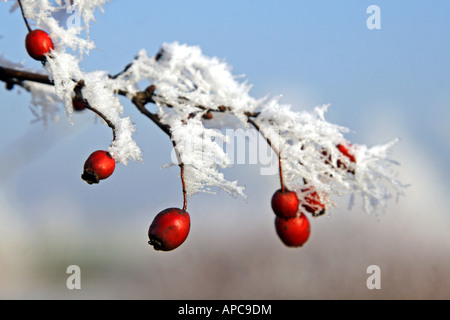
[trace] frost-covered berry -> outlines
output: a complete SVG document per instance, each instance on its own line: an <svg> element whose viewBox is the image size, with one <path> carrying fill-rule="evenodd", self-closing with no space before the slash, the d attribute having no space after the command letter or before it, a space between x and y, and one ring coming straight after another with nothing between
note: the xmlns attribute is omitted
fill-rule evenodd
<svg viewBox="0 0 450 320"><path fill-rule="evenodd" d="M97 150L90 155L86 161L84 165L84 171L81 177L85 181L90 184L99 183L100 180L103 180L111 176L114 171L115 167L115 161L109 152L101 150Z"/></svg>
<svg viewBox="0 0 450 320"><path fill-rule="evenodd" d="M73 101L72 102L73 110L76 111L81 111L85 110L85 107L83 103L80 99L75 98L71 100Z"/></svg>
<svg viewBox="0 0 450 320"><path fill-rule="evenodd" d="M213 118L213 114L209 111L207 112L204 114L203 114L202 118L206 120L211 120Z"/></svg>
<svg viewBox="0 0 450 320"><path fill-rule="evenodd" d="M347 147L342 144L338 144L337 146L338 150L352 162L355 163L356 161L356 159L354 155L350 153L348 147Z"/></svg>
<svg viewBox="0 0 450 320"><path fill-rule="evenodd" d="M301 213L295 217L291 218L287 218L275 217L275 225L277 234L281 240L286 246L291 247L301 247L309 238L311 230L310 229L310 224L308 219L304 213Z"/></svg>
<svg viewBox="0 0 450 320"><path fill-rule="evenodd" d="M46 57L45 55L55 48L54 47L52 40L48 34L48 33L40 29L36 29L29 32L26 37L25 42L25 46L28 53L33 59L41 61L45 61Z"/></svg>
<svg viewBox="0 0 450 320"><path fill-rule="evenodd" d="M295 192L286 190L284 192L280 189L274 193L272 197L271 204L273 210L276 216L286 218L294 217L297 213L299 205L299 201L297 196Z"/></svg>
<svg viewBox="0 0 450 320"><path fill-rule="evenodd" d="M149 244L152 245L155 250L166 251L170 251L175 249L181 245L186 239L190 230L190 215L184 210L176 208L168 208L157 214L148 230Z"/></svg>
<svg viewBox="0 0 450 320"><path fill-rule="evenodd" d="M301 199L301 206L307 211L311 213L314 217L322 215L326 212L325 204L322 201L319 195L316 190L312 187L308 187L308 188L302 190L302 192L306 194L305 195L303 199Z"/></svg>

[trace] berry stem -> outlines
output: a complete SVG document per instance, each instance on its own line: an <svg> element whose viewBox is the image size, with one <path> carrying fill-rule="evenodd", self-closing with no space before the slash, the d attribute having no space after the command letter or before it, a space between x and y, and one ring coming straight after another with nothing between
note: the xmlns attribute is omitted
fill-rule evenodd
<svg viewBox="0 0 450 320"><path fill-rule="evenodd" d="M85 108L90 110L96 114L105 121L105 122L112 130L113 137L113 141L117 140L116 139L116 129L114 124L101 112L90 105L87 100L83 98L82 91L81 89L84 87L84 80L79 80L74 88L74 91L76 96L79 101L82 101L83 105Z"/></svg>
<svg viewBox="0 0 450 320"><path fill-rule="evenodd" d="M187 203L186 190L184 175L184 164L181 160L179 153L177 149L176 142L172 140L173 148L174 146L175 152L177 157L178 165L180 168L180 176L182 184L183 200L183 206L182 210L185 211L186 211L187 207Z"/></svg>
<svg viewBox="0 0 450 320"><path fill-rule="evenodd" d="M275 147L272 142L269 138L265 136L260 127L251 117L255 115L251 114L246 114L247 116L247 120L261 135L266 141L269 146L271 147L278 157L279 173L280 182L281 186L281 190L284 194L285 190L285 187L283 177L282 167L282 163L281 152L276 148Z"/></svg>
<svg viewBox="0 0 450 320"><path fill-rule="evenodd" d="M187 207L187 203L186 192L184 176L184 164L182 163L178 166L180 166L180 175L182 183L183 201L183 206L182 210L185 211L186 211Z"/></svg>
<svg viewBox="0 0 450 320"><path fill-rule="evenodd" d="M83 101L83 104L85 108L90 110L96 114L105 121L108 126L112 129L113 139L111 140L115 141L116 139L115 125L109 120L107 119L105 115L96 109L91 106L90 105L85 98Z"/></svg>
<svg viewBox="0 0 450 320"><path fill-rule="evenodd" d="M273 150L277 155L280 159L280 153L278 149L274 147L273 143L272 142L269 138L265 136L260 127L252 118L251 120L251 115L247 114L247 121L261 134L268 144Z"/></svg>
<svg viewBox="0 0 450 320"><path fill-rule="evenodd" d="M283 179L282 166L282 160L281 155L278 155L279 162L278 160L279 166L279 175L281 187L281 192L283 193L285 192L285 188Z"/></svg>
<svg viewBox="0 0 450 320"><path fill-rule="evenodd" d="M28 30L28 32L31 32L32 30L24 14L24 12L22 4L20 0L18 0L18 3L20 7L22 16L26 25L26 26Z"/></svg>

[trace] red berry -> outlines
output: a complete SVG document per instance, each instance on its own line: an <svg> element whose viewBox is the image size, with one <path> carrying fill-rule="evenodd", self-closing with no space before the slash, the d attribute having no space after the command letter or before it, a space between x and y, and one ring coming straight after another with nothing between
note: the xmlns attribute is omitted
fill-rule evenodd
<svg viewBox="0 0 450 320"><path fill-rule="evenodd" d="M73 110L78 111L82 111L86 108L85 107L82 101L80 100L82 99L78 99L74 98L73 100L72 98L72 102Z"/></svg>
<svg viewBox="0 0 450 320"><path fill-rule="evenodd" d="M148 243L156 250L169 251L173 250L181 245L186 239L190 230L190 217L187 211L176 208L168 208L157 214L149 228L148 232L148 236L150 240Z"/></svg>
<svg viewBox="0 0 450 320"><path fill-rule="evenodd" d="M299 205L299 201L295 192L286 190L284 192L280 189L274 193L271 201L271 205L274 212L276 216L287 218L294 217L297 213Z"/></svg>
<svg viewBox="0 0 450 320"><path fill-rule="evenodd" d="M356 159L354 155L349 152L348 147L345 146L341 144L338 144L337 147L342 154L350 159L351 162L355 163L356 161Z"/></svg>
<svg viewBox="0 0 450 320"><path fill-rule="evenodd" d="M295 217L291 218L287 218L275 217L275 225L277 234L281 240L286 246L291 247L301 247L308 239L310 235L310 224L308 219L304 213L301 213Z"/></svg>
<svg viewBox="0 0 450 320"><path fill-rule="evenodd" d="M316 190L312 187L308 187L310 188L303 189L302 192L306 193L306 194L301 204L302 207L309 212L314 216L319 216L324 214L326 210L325 206L322 202L320 197Z"/></svg>
<svg viewBox="0 0 450 320"><path fill-rule="evenodd" d="M210 112L208 111L204 114L203 114L202 118L208 120L212 119L213 118L213 114Z"/></svg>
<svg viewBox="0 0 450 320"><path fill-rule="evenodd" d="M112 175L114 171L115 167L115 161L109 152L101 150L97 150L90 155L86 161L84 165L84 171L81 177L85 181L90 184L97 183L101 180L105 179Z"/></svg>
<svg viewBox="0 0 450 320"><path fill-rule="evenodd" d="M33 59L41 61L45 61L46 57L45 55L55 48L54 47L52 40L49 36L47 32L39 29L35 29L27 34L25 42L26 49L28 53Z"/></svg>

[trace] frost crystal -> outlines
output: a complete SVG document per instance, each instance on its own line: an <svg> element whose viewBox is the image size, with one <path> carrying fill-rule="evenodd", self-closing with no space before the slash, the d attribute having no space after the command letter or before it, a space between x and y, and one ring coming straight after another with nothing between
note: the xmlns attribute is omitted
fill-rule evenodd
<svg viewBox="0 0 450 320"><path fill-rule="evenodd" d="M270 140L274 149L278 151L282 159L284 182L289 189L294 190L300 195L310 185L314 186L328 206L334 206L333 196L340 196L346 193L360 193L364 202L364 209L370 213L385 208L391 191L402 194L404 186L394 177L390 167L393 163L387 158L387 151L393 144L369 148L363 145L352 145L351 150L357 159L356 163L352 163L336 149L338 144L347 144L344 134L350 131L346 128L330 123L324 119L328 105L315 108L312 112L292 112L292 105L281 105L276 98L253 99L249 94L251 87L247 82L239 82L237 77L232 75L230 66L215 57L211 58L204 56L199 47L182 46L176 42L163 45L159 53L154 57L148 57L145 50L141 50L132 65L121 77L129 81L127 89L133 92L138 91L137 83L145 80L155 85L158 93L154 99L159 107L159 116L162 122L170 126L173 140L177 146L180 159L185 165L187 171L186 178L187 190L189 197L200 191L211 192L210 187L217 187L225 190L233 195L244 195L243 188L237 185L236 181L227 181L220 169L229 167L229 160L221 147L226 138L222 133L211 128L223 128L223 125L249 128L249 114L255 115L254 121L263 136ZM212 120L202 121L201 116L205 110L221 111L220 106L228 107L225 112L215 112ZM227 123L223 122L225 113L228 117ZM235 121L230 123L230 115ZM137 84L131 87L130 82Z"/></svg>
<svg viewBox="0 0 450 320"><path fill-rule="evenodd" d="M105 0L52 1L46 0L22 0L25 15L32 25L48 31L55 44L55 50L51 52L45 67L54 85L52 93L38 85L30 85L29 89L33 95L33 106L57 105L56 97L64 102L66 114L71 117L74 88L81 79L85 82L81 92L92 107L99 111L115 126L116 138L108 148L116 161L125 164L130 160L141 160L141 151L132 138L135 129L130 119L123 116L123 109L116 92L126 92L130 98L143 89L139 86L151 84L157 88L151 99L158 107L157 120L168 127L170 136L175 148L176 162L183 165L187 196L191 197L199 192L213 192L217 188L225 190L232 195L245 197L244 188L237 183L226 179L223 170L233 165L223 147L228 138L221 130L225 128L256 129L281 157L284 182L287 188L296 191L300 196L312 185L329 207L335 205L333 197L349 193L361 195L365 211L369 213L380 211L385 208L393 192L399 195L403 193L404 187L394 174L392 168L396 163L389 159L388 154L394 142L370 148L363 145L349 145L344 136L348 129L328 122L324 116L329 105L317 107L311 112L294 112L291 105L280 104L277 98L256 99L250 96L251 85L232 74L230 66L223 60L203 55L199 47L176 43L164 43L156 56L150 57L142 49L131 64L117 76L112 77L105 71L84 72L79 66L81 58L96 46L89 36L89 23L94 20L95 9L102 11ZM341 144L347 147L356 160L352 160L336 147ZM41 112L47 116L54 116L55 109L47 108ZM208 112L213 114L212 119L205 120L203 116ZM18 8L15 0L11 10ZM78 24L72 22L77 18Z"/></svg>

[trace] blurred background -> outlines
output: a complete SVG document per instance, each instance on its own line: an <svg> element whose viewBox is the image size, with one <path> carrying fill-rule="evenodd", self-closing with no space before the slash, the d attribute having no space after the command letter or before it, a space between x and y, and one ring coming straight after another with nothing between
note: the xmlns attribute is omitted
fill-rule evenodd
<svg viewBox="0 0 450 320"><path fill-rule="evenodd" d="M175 41L200 46L206 55L224 58L233 68L234 75L244 74L254 86L251 93L254 97L283 94L282 102L292 104L296 110L309 110L318 105L331 104L326 116L328 121L351 128L348 140L371 146L399 138L391 156L401 164L397 169L402 182L410 185L405 196L393 202L385 214L369 216L361 211L359 204L349 210L347 196L326 216L311 220L312 236L302 249L285 248L275 233L270 198L279 185L277 176L261 176L259 165L237 165L225 173L247 187L248 201L219 192L215 195L199 194L187 203L193 226L186 242L174 252L156 252L147 243L147 228L159 210L183 204L178 168L160 168L170 161L171 144L163 132L136 111L130 101L122 100L126 111L138 128L134 136L144 155L144 162L118 166L113 176L98 185L90 186L80 178L84 161L92 151L107 148L112 133L89 113L75 113L72 125L61 110L58 122L36 122L30 107L30 95L22 90L0 91L0 299L450 299L449 185L450 120L450 29L448 23L450 1L324 1L273 0L219 1L171 1L115 0L105 5L104 13L98 12L90 31L97 47L81 64L86 71L107 70L114 75L130 62L140 49L146 49L149 55L155 54L162 43ZM9 13L11 2L0 4L0 55L9 60L23 62L28 69L41 71L39 64L28 57L24 47L26 29L19 11ZM81 268L81 290L67 290L67 270L71 264ZM381 272L381 290L369 290L366 286L369 265L379 265ZM365 22L371 15L365 11L373 3L381 9L381 29L369 30Z"/></svg>

